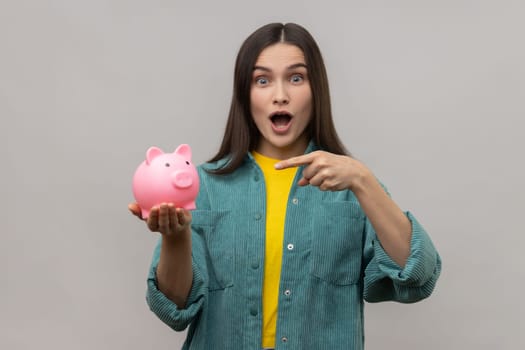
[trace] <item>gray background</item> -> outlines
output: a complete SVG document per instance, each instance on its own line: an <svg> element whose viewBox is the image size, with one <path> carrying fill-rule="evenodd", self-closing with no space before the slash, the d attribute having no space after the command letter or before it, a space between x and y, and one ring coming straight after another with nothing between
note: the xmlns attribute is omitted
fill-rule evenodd
<svg viewBox="0 0 525 350"><path fill-rule="evenodd" d="M444 260L442 275L432 298L414 305L366 304L367 349L524 349L525 341L523 289L524 203L523 129L525 113L525 4L521 1L415 1L229 1L125 0L57 1L1 0L0 5L0 104L2 155L0 219L0 349L176 349L185 337L164 326L148 309L144 299L146 273L157 237L129 214L126 206L131 200L131 176L151 144L170 151L182 142L191 144L197 164L214 154L222 136L231 95L234 58L243 39L260 25L275 21L300 23L309 29L322 48L329 74L336 124L343 140L356 157L364 161L387 186L402 208L412 210L430 233Z"/></svg>

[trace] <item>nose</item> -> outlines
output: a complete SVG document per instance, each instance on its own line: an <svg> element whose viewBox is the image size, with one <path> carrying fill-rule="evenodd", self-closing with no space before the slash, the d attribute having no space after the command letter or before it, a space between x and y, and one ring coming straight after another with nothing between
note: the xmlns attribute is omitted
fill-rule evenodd
<svg viewBox="0 0 525 350"><path fill-rule="evenodd" d="M275 87L273 101L274 106L275 105L285 105L289 103L289 96L287 90L285 86L282 82L280 82L275 85Z"/></svg>
<svg viewBox="0 0 525 350"><path fill-rule="evenodd" d="M182 189L191 187L193 183L193 179L191 174L187 172L183 171L177 171L171 174L172 178L172 184L176 187Z"/></svg>

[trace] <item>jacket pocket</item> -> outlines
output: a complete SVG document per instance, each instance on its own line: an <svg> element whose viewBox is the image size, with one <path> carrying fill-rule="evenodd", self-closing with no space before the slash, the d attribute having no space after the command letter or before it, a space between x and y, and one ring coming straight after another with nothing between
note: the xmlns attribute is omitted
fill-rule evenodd
<svg viewBox="0 0 525 350"><path fill-rule="evenodd" d="M312 239L310 269L312 275L327 282L337 285L346 285L358 283L361 275L361 266L365 217L358 203L350 202L330 202L321 204L312 223Z"/></svg>
<svg viewBox="0 0 525 350"><path fill-rule="evenodd" d="M233 286L233 278L235 262L234 260L235 254L234 226L231 221L230 212L226 211L197 210L192 211L192 227L195 232L202 237L206 253L206 263L209 281L208 285L209 291L223 289Z"/></svg>

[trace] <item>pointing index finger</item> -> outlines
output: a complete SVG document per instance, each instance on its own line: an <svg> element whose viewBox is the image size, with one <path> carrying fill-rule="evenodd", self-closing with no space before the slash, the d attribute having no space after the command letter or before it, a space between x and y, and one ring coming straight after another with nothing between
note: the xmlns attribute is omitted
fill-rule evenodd
<svg viewBox="0 0 525 350"><path fill-rule="evenodd" d="M281 161L275 164L274 167L279 170L308 164L312 162L312 153L304 155L289 158Z"/></svg>

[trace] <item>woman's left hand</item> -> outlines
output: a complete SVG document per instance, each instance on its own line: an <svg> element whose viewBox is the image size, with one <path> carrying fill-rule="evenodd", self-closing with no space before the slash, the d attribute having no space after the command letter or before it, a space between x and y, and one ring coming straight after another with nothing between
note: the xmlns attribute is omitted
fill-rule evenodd
<svg viewBox="0 0 525 350"><path fill-rule="evenodd" d="M323 151L314 151L314 152L280 161L275 166L276 169L282 169L304 165L303 176L297 184L301 186L310 185L316 186L323 191L337 191L349 189L354 190L360 186L363 179L371 174L370 170L361 162L349 156L343 155L339 155Z"/></svg>
<svg viewBox="0 0 525 350"><path fill-rule="evenodd" d="M410 253L410 245L412 228L409 220L397 205L387 194L368 168L361 162L348 156L334 154L322 151L316 151L308 154L290 158L276 163L275 168L280 169L304 165L303 176L297 184L303 186L309 184L315 186L324 191L336 191L348 189L354 192L365 214L370 221L382 246L390 257L403 268Z"/></svg>

